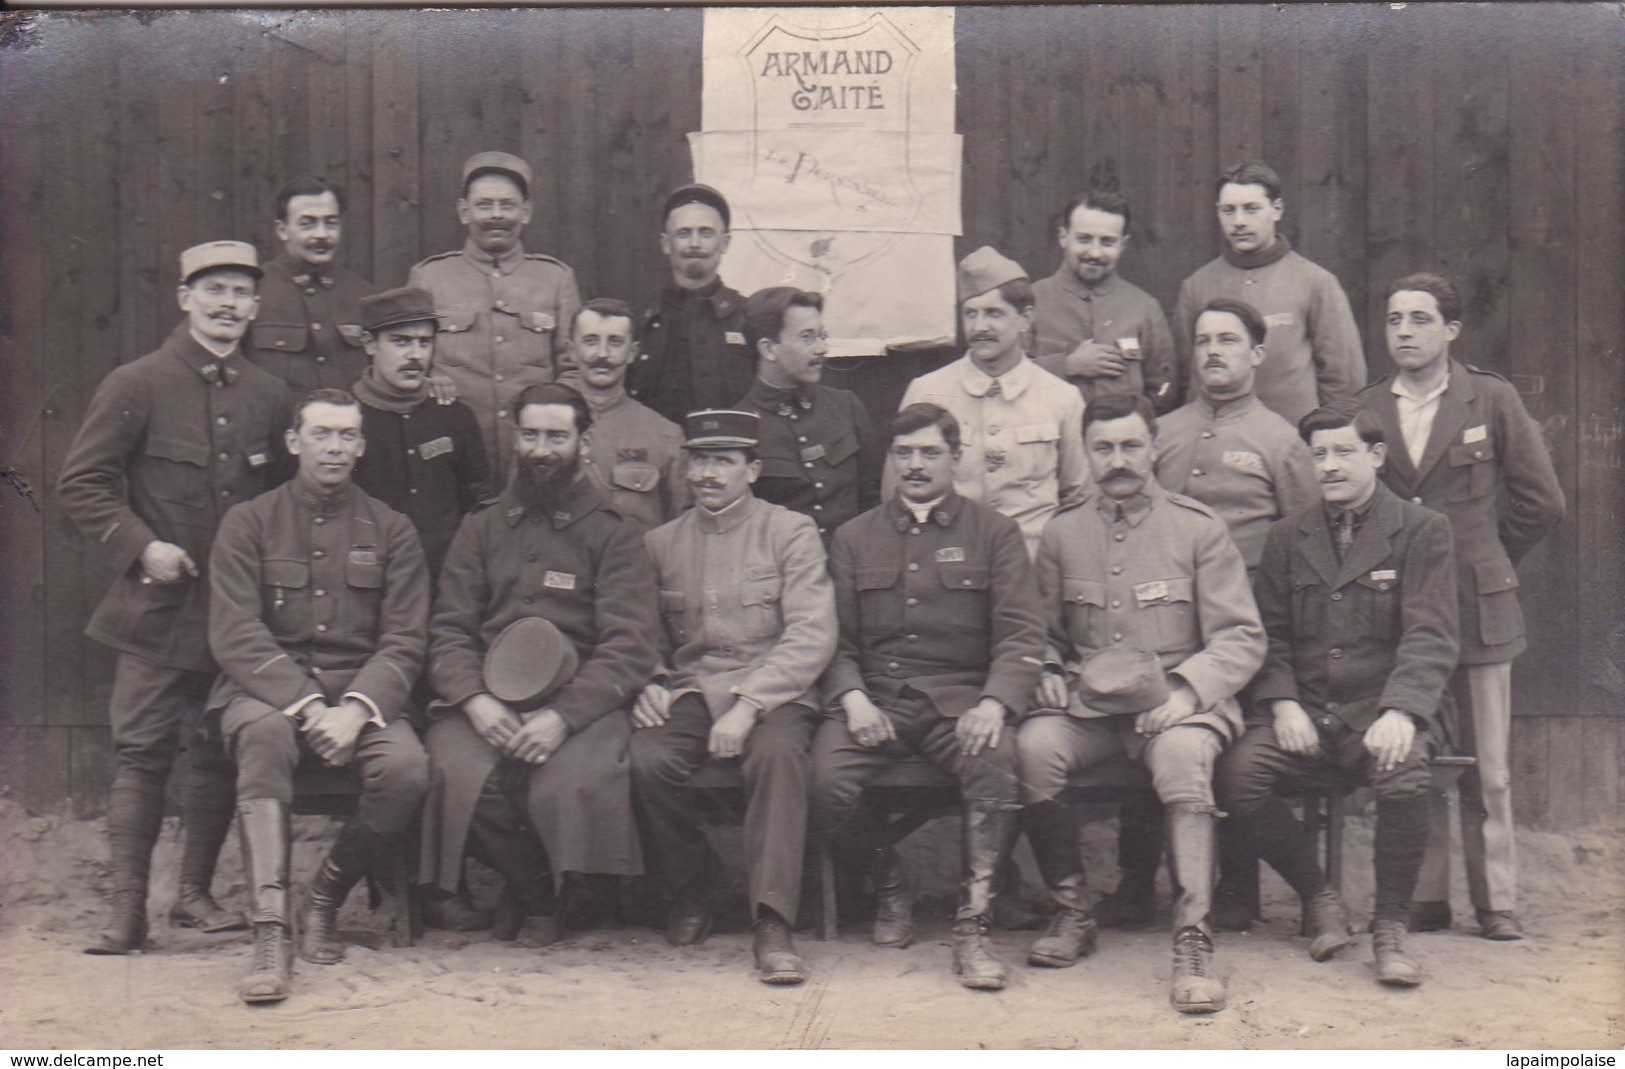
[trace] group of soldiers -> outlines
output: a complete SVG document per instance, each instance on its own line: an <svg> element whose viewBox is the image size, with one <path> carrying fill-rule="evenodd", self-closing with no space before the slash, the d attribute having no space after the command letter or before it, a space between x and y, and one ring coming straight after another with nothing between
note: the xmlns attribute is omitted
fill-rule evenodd
<svg viewBox="0 0 1625 1069"><path fill-rule="evenodd" d="M1012 845L1026 833L1054 910L1027 961L1062 968L1094 950L1100 926L1147 922L1164 839L1174 889L1171 1004L1189 1014L1224 1008L1211 934L1251 923L1248 878L1267 860L1302 899L1311 957L1324 961L1351 942L1350 923L1278 786L1320 768L1362 778L1377 795L1373 951L1383 984L1420 983L1405 932L1450 926L1448 800L1432 791L1429 759L1447 746L1477 757L1460 790L1471 902L1486 938L1520 939L1509 791L1510 662L1525 648L1514 564L1562 518L1564 500L1539 431L1507 381L1456 359L1462 299L1442 276L1411 274L1388 287L1385 339L1397 371L1369 387L1353 314L1336 278L1289 248L1277 176L1261 162L1231 167L1215 183L1224 254L1185 280L1173 317L1116 272L1131 235L1129 205L1117 192L1087 191L1065 206L1055 227L1062 263L1040 282L991 247L975 250L956 271L965 355L909 384L898 412L878 432L857 396L820 384L828 348L821 295L778 286L744 297L719 279L731 213L718 190L686 184L664 201L659 239L672 279L642 311L607 297L582 302L570 267L522 246L533 175L517 156L487 151L466 161L458 210L468 241L413 268L405 287L382 291L337 263L345 204L335 185L302 178L278 194L274 261L239 241L212 241L181 253L180 324L158 350L115 369L99 386L60 478L61 501L118 575L87 631L119 652L112 700L111 921L89 953L128 954L146 943L148 875L172 765L185 746L184 851L173 924L255 933L244 1001L287 997L297 928L289 900L289 813L301 764L355 767L360 800L310 883L296 953L316 965L342 960L338 913L355 884L416 836L431 923L547 942L613 914L623 877L650 876L674 946L706 939L719 868L690 779L708 761L737 763L744 783L744 856L759 978L793 985L808 975L792 941L811 841L873 882L876 945L909 946L916 886L865 787L896 761L917 754L952 774L963 798L962 875L951 960L966 988L1001 989L1008 975L988 936ZM1112 758L1146 768L1162 813L1123 813L1119 888L1098 904L1088 894L1069 779ZM246 917L214 901L210 880L235 813L253 905ZM466 886L467 856L501 876L495 908L476 909Z"/></svg>

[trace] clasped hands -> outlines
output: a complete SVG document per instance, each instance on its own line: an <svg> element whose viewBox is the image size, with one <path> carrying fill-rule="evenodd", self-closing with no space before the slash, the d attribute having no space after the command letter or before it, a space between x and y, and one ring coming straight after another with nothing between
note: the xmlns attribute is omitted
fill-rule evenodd
<svg viewBox="0 0 1625 1069"><path fill-rule="evenodd" d="M508 757L530 764L542 764L560 747L570 733L570 727L555 710L546 709L524 714L515 713L510 707L490 694L482 693L467 699L463 704L463 710L482 739Z"/></svg>

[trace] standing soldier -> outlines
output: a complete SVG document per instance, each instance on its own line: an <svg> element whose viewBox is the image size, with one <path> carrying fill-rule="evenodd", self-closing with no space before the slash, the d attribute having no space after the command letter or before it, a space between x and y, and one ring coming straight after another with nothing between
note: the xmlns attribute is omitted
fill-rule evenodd
<svg viewBox="0 0 1625 1069"><path fill-rule="evenodd" d="M636 322L628 305L617 299L597 298L587 302L577 314L571 333L571 368L565 380L580 391L592 410L592 421L583 438L583 462L598 481L612 490L615 507L622 514L652 528L677 517L690 504L682 430L674 423L630 396L625 387L628 370L640 350Z"/></svg>
<svg viewBox="0 0 1625 1069"><path fill-rule="evenodd" d="M1217 180L1217 215L1225 243L1223 255L1200 268L1183 282L1176 304L1173 326L1177 353L1190 353L1195 318L1211 298L1223 296L1247 301L1262 314L1269 330L1270 357L1258 381L1258 394L1263 403L1293 425L1321 403L1355 394L1366 383L1366 368L1361 341L1347 296L1335 276L1296 252L1276 228L1284 212L1279 176L1267 165L1256 161L1232 166Z"/></svg>
<svg viewBox="0 0 1625 1069"><path fill-rule="evenodd" d="M320 387L348 388L366 369L358 302L380 288L336 261L341 238L345 196L338 186L318 177L303 177L286 183L277 193L275 231L284 248L267 266L260 287L260 311L248 338L247 359L288 384L295 397Z"/></svg>
<svg viewBox="0 0 1625 1069"><path fill-rule="evenodd" d="M1071 199L1059 219L1056 236L1064 258L1053 276L1035 282L1034 359L1042 367L1078 386L1086 400L1115 393L1146 394L1160 414L1175 406L1182 361L1176 354L1164 312L1155 298L1117 274L1117 266L1131 239L1129 202L1116 192L1091 189Z"/></svg>
<svg viewBox="0 0 1625 1069"><path fill-rule="evenodd" d="M1025 358L1021 336L1033 323L1033 289L1020 265L984 245L959 264L957 282L961 322L969 349L964 357L909 383L900 407L920 402L936 403L954 415L960 426L962 450L955 472L955 492L1017 520L1031 555L1036 553L1042 531L1059 506L1079 494L1087 479L1080 429L1085 404L1077 389ZM885 469L884 496L897 493L897 475L890 465Z"/></svg>
<svg viewBox="0 0 1625 1069"><path fill-rule="evenodd" d="M347 391L323 389L308 393L297 407L285 443L299 463L295 479L235 508L224 519L210 557L214 577L208 642L222 669L209 696L209 712L218 714L227 752L237 768L237 794L244 867L254 897L255 957L238 990L244 1002L282 1001L289 994L293 927L289 901L289 815L296 767L312 755L331 767L356 766L362 790L356 811L341 830L311 884L300 932L299 956L313 964L336 964L345 955L337 918L347 896L362 876L401 844L418 816L427 783L427 757L405 712L424 661L430 592L423 554L412 523L352 484L352 470L364 447L360 406Z"/></svg>
<svg viewBox="0 0 1625 1069"><path fill-rule="evenodd" d="M87 954L125 954L142 947L147 933L146 897L152 850L161 829L167 781L183 736L198 727L217 665L208 653L209 552L224 511L263 492L288 411L284 384L236 356L256 309L260 269L251 245L221 240L189 248L180 257L179 305L187 317L156 351L113 370L98 387L63 469L58 487L64 507L119 576L85 629L89 636L119 651L109 711L115 767L107 818L113 886L110 924ZM183 801L186 844L173 923L216 931L244 927L242 915L222 909L209 895L214 866L232 819L232 771L194 740L191 779Z"/></svg>
<svg viewBox="0 0 1625 1069"><path fill-rule="evenodd" d="M505 436L512 422L505 404L526 384L552 382L564 344L561 334L568 327L581 303L573 270L552 256L526 252L520 238L531 217L532 168L520 158L503 152L482 152L467 159L462 170L462 195L457 204L458 216L469 232L464 248L430 257L411 269L407 286L428 290L441 317L437 351L443 373L455 384L457 395L476 413L487 453L498 475L498 487L505 485L513 463Z"/></svg>
<svg viewBox="0 0 1625 1069"><path fill-rule="evenodd" d="M842 526L833 543L830 566L840 623L840 645L824 680L830 711L814 739L814 796L820 825L831 841L872 871L880 901L872 938L875 945L905 948L913 939L911 887L885 829L862 811L865 783L906 755L923 754L958 777L964 820L961 893L953 931L953 967L966 988L1002 990L1008 971L986 946L1003 850L1014 839L1017 793L1015 739L1004 731L1005 721L1025 713L1043 665L1044 631L1031 565L1019 527L1008 517L953 493L953 469L960 450L957 421L940 406L924 403L903 408L890 422L891 464L896 470L901 495Z"/></svg>
<svg viewBox="0 0 1625 1069"><path fill-rule="evenodd" d="M828 339L821 320L822 296L789 287L772 287L752 295L745 303L744 336L757 356L757 378L738 406L761 416L761 440L758 452L764 468L755 488L756 496L809 516L827 545L838 527L878 502L880 476L878 450L867 409L854 393L820 385Z"/></svg>
<svg viewBox="0 0 1625 1069"><path fill-rule="evenodd" d="M744 297L721 282L718 269L730 242L731 213L726 200L716 189L698 183L676 188L665 200L660 245L670 264L672 279L640 318L641 350L626 379L631 395L675 423L697 409L719 409L737 403L753 382L753 359L743 333Z"/></svg>
<svg viewBox="0 0 1625 1069"><path fill-rule="evenodd" d="M1469 892L1483 937L1494 940L1518 940L1524 935L1516 917L1517 873L1511 793L1511 666L1527 645L1515 566L1562 518L1566 503L1540 430L1507 380L1451 358L1450 345L1461 332L1462 301L1454 286L1441 276L1421 272L1399 279L1388 287L1386 337L1396 371L1361 394L1392 445L1382 478L1396 494L1449 516L1454 539L1460 622L1460 664L1451 681L1464 747L1477 761L1460 780L1460 804ZM1416 931L1449 928L1449 799L1435 796L1430 843L1411 920Z"/></svg>

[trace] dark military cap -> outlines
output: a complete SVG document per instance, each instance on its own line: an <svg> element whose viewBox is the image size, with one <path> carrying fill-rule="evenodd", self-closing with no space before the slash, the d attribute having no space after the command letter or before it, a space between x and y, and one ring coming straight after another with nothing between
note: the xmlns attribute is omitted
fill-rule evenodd
<svg viewBox="0 0 1625 1069"><path fill-rule="evenodd" d="M1157 655L1142 649L1112 646L1097 650L1084 661L1079 671L1077 694L1082 703L1094 712L1111 715L1140 713L1156 708L1168 700L1171 692Z"/></svg>
<svg viewBox="0 0 1625 1069"><path fill-rule="evenodd" d="M732 410L704 410L691 413L685 419L686 440L683 448L691 450L755 449L758 445L760 432L760 416L755 412Z"/></svg>
<svg viewBox="0 0 1625 1069"><path fill-rule="evenodd" d="M515 621L504 629L491 644L483 662L483 677L487 691L501 701L524 711L536 709L555 691L574 676L580 662L574 646L552 622L539 617L526 617Z"/></svg>
<svg viewBox="0 0 1625 1069"><path fill-rule="evenodd" d="M364 331L375 334L384 328L412 322L431 321L438 325L439 313L434 309L431 295L427 290L415 287L401 287L363 298L359 302L361 326Z"/></svg>
<svg viewBox="0 0 1625 1069"><path fill-rule="evenodd" d="M504 173L518 180L521 184L524 194L528 198L532 183L532 169L523 159L509 153L497 151L488 151L475 154L465 161L462 171L463 184L465 188L473 175L477 172L493 171Z"/></svg>
<svg viewBox="0 0 1625 1069"><path fill-rule="evenodd" d="M693 183L676 188L666 199L661 217L663 223L676 208L692 203L700 203L711 207L719 213L724 229L731 228L731 212L727 201L719 191L708 185Z"/></svg>

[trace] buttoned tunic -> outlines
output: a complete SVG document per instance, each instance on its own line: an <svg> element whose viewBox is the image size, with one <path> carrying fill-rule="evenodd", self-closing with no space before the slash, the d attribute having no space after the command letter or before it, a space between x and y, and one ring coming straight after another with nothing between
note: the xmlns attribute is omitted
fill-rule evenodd
<svg viewBox="0 0 1625 1069"><path fill-rule="evenodd" d="M1165 489L1195 498L1212 508L1225 522L1250 571L1258 566L1268 529L1276 519L1320 501L1318 480L1308 448L1293 427L1251 395L1215 405L1201 396L1158 420L1156 476Z"/></svg>
<svg viewBox="0 0 1625 1069"><path fill-rule="evenodd" d="M1366 384L1367 372L1361 340L1347 296L1332 273L1291 250L1276 262L1254 268L1237 267L1220 257L1203 266L1183 282L1176 304L1173 325L1176 353L1191 354L1194 322L1209 299L1224 297L1240 299L1253 306L1265 318L1267 359L1258 370L1257 393L1263 403L1295 426L1304 415L1330 400L1352 396ZM1193 385L1186 395L1195 396Z"/></svg>
<svg viewBox="0 0 1625 1069"><path fill-rule="evenodd" d="M1558 524L1565 512L1565 498L1540 429L1525 408L1514 387L1501 376L1450 360L1448 387L1442 394L1420 467L1411 463L1401 432L1396 400L1386 378L1363 392L1361 398L1383 426L1389 447L1381 478L1396 494L1449 516L1455 544L1460 622L1461 665L1509 663L1525 650L1528 642L1516 591L1519 584L1515 564Z"/></svg>
<svg viewBox="0 0 1625 1069"><path fill-rule="evenodd" d="M411 412L386 411L362 402L363 432L368 446L352 473L356 484L383 503L407 516L418 530L431 575L437 577L461 519L480 503L495 499L496 490L475 416L461 401L444 406L427 399Z"/></svg>
<svg viewBox="0 0 1625 1069"><path fill-rule="evenodd" d="M840 624L839 645L822 685L833 709L844 692L861 689L883 708L895 703L906 687L924 694L942 717L957 718L986 697L995 699L1016 717L1026 713L1043 667L1044 621L1030 560L1017 524L993 510L951 493L920 523L899 499L864 513L837 531L829 564Z"/></svg>
<svg viewBox="0 0 1625 1069"><path fill-rule="evenodd" d="M820 708L816 684L834 652L837 624L825 550L811 519L748 494L717 514L697 506L645 536L657 575L662 628L663 675L675 698L694 691L702 694L713 717L726 713L741 696L770 711L793 701Z"/></svg>
<svg viewBox="0 0 1625 1069"><path fill-rule="evenodd" d="M1434 511L1403 501L1381 485L1341 564L1337 560L1327 508L1319 502L1296 512L1270 529L1255 593L1268 637L1268 653L1251 690L1262 723L1273 722L1268 702L1298 700L1322 728L1334 726L1333 718L1362 733L1387 709L1399 709L1426 724L1439 738L1439 706L1456 661L1458 645L1454 563L1449 522Z"/></svg>
<svg viewBox="0 0 1625 1069"><path fill-rule="evenodd" d="M700 290L688 290L669 283L640 316L640 353L629 369L626 384L630 395L679 425L690 411L731 407L744 395L755 378L755 362L743 334L744 296L716 280Z"/></svg>
<svg viewBox="0 0 1625 1069"><path fill-rule="evenodd" d="M1035 282L1034 359L1043 368L1077 386L1087 401L1116 394L1146 394L1159 414L1175 407L1178 388L1174 378L1182 364L1175 353L1173 341L1162 306L1142 289L1114 274L1095 286L1086 285L1064 262L1051 277ZM1083 341L1092 340L1109 347L1130 336L1139 340L1141 359L1127 361L1124 372L1116 377L1070 377L1065 372L1065 358Z"/></svg>
<svg viewBox="0 0 1625 1069"><path fill-rule="evenodd" d="M1025 358L996 380L984 373L969 354L951 364L913 380L906 390L900 408L919 402L932 402L950 411L960 423L963 451L955 470L955 491L1017 520L1031 554L1036 553L1042 531L1061 503L1077 495L1088 480L1082 441L1083 399L1075 388ZM896 475L888 464L885 471L883 497L896 495ZM999 390L989 391L997 380Z"/></svg>
<svg viewBox="0 0 1625 1069"><path fill-rule="evenodd" d="M513 468L512 434L508 408L515 395L527 385L553 381L556 361L567 344L566 334L581 303L574 270L552 256L524 252L520 245L496 258L482 250L470 238L461 250L430 257L411 268L407 285L428 289L441 318L435 346L435 367L454 381L459 396L473 411L481 428L488 459L504 486Z"/></svg>
<svg viewBox="0 0 1625 1069"><path fill-rule="evenodd" d="M763 470L753 489L757 496L812 518L827 546L839 526L878 502L881 457L867 408L853 392L812 384L789 389L773 387L758 378L737 406L761 416L758 451Z"/></svg>
<svg viewBox="0 0 1625 1069"><path fill-rule="evenodd" d="M651 529L674 518L692 503L686 478L687 456L682 447L684 436L681 428L623 392L602 403L587 394L594 420L584 436L583 463L598 483L612 491L615 509Z"/></svg>
<svg viewBox="0 0 1625 1069"><path fill-rule="evenodd" d="M210 710L222 709L243 694L276 709L287 709L305 698L319 697L331 705L349 692L363 696L386 724L401 715L424 664L430 594L428 573L418 536L410 521L350 483L335 490L316 489L298 478L231 510L224 519L211 558L213 571L209 645L222 670L208 701Z"/></svg>
<svg viewBox="0 0 1625 1069"><path fill-rule="evenodd" d="M259 285L260 308L245 343L248 360L287 383L296 398L316 388L349 388L365 371L369 361L363 347L359 302L382 289L344 266L334 263L319 270L284 253L264 266L264 276Z"/></svg>
<svg viewBox="0 0 1625 1069"><path fill-rule="evenodd" d="M1266 641L1244 564L1224 524L1209 507L1186 496L1169 493L1154 482L1124 506L1097 491L1056 516L1045 533L1037 561L1040 595L1048 615L1049 660L1074 674L1087 654L1115 644L1155 652L1164 670L1190 684L1202 712L1188 722L1209 725L1228 739L1240 733L1242 717L1234 696L1253 677L1264 657ZM1083 705L1073 689L1070 714L1086 718L1102 715Z"/></svg>
<svg viewBox="0 0 1625 1069"><path fill-rule="evenodd" d="M95 391L80 431L64 462L57 489L64 508L116 577L85 629L88 636L113 648L171 668L213 673L207 638L211 547L222 517L232 505L250 500L268 487L288 418L286 386L237 355L221 361L196 341L183 320L157 350L111 371ZM154 539L185 549L201 573L174 583L143 583L139 557Z"/></svg>

